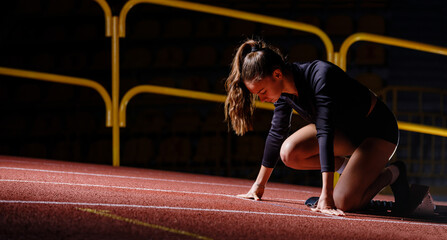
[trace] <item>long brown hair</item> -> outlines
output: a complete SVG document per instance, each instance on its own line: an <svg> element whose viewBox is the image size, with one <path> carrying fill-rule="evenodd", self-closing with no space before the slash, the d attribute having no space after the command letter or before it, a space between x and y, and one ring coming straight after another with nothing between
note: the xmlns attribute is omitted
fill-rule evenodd
<svg viewBox="0 0 447 240"><path fill-rule="evenodd" d="M285 66L284 58L279 50L261 40L248 39L242 44L238 48L232 62L231 72L226 80L225 85L227 96L225 103L225 120L230 124L237 135L242 135L252 128L252 118L255 106L256 95L249 92L244 82L252 82L259 81L266 76L271 75L275 69L279 69L284 70Z"/></svg>

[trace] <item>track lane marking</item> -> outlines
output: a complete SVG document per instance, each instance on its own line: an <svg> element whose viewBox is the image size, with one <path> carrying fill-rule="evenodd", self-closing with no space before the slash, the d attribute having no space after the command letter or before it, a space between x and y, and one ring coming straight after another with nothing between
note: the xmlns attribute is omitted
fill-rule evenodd
<svg viewBox="0 0 447 240"><path fill-rule="evenodd" d="M203 182L193 181L179 180L165 179L157 178L137 177L117 175L103 174L88 173L78 172L63 171L51 170L37 169L27 168L5 167L0 167L0 169L27 171L43 172L50 173L66 174L81 175L92 176L103 177L107 177L127 179L137 179L141 180L160 181L180 183L184 183L199 184L205 185L226 186L233 187L250 188L252 185L239 185L231 184L215 183ZM305 193L315 193L314 191L310 191L290 189L284 189L280 188L268 187L267 190L274 190L285 191Z"/></svg>
<svg viewBox="0 0 447 240"><path fill-rule="evenodd" d="M8 182L29 183L43 184L62 185L74 186L89 187L107 188L118 189L135 190L148 191L162 192L175 193L192 194L203 195L218 196L242 199L234 195L231 195L215 193L198 192L184 191L173 190L157 189L144 188L132 187L114 186L106 185L86 184L74 183L54 182L38 181L24 180L4 179L0 179L0 182Z"/></svg>
<svg viewBox="0 0 447 240"><path fill-rule="evenodd" d="M325 216L306 215L300 214L276 213L265 212L245 211L240 210L218 209L194 208L181 207L159 206L142 205L124 204L102 203L93 203L71 202L44 201L38 201L16 200L0 200L0 203L31 204L59 205L68 205L91 206L119 207L142 208L155 209L178 210L200 211L207 212L211 212L234 213L251 214L260 215L286 216L296 217L319 218L333 219L333 217Z"/></svg>
<svg viewBox="0 0 447 240"><path fill-rule="evenodd" d="M198 239L208 240L212 240L212 238L210 238L197 234L189 232L182 230L171 228L159 225L148 223L135 219L128 218L113 214L109 213L111 212L107 210L100 210L85 208L75 208L78 210L91 213L105 217L120 221L122 221L136 225L142 226L150 228L164 231L176 234L192 237Z"/></svg>
<svg viewBox="0 0 447 240"><path fill-rule="evenodd" d="M141 205L121 204L95 203L67 202L38 201L7 200L0 200L0 203L21 204L34 204L57 205L64 205L87 206L117 207L152 209L176 210L187 211L217 212L222 213L235 213L242 214L265 215L275 216L298 217L306 218L323 219L334 220L347 221L364 222L385 223L406 224L413 225L432 226L443 227L447 227L447 224L427 223L415 222L390 220L370 219L361 219L346 217L335 217L316 215L290 214L284 213L244 211L235 210L217 209L193 208L180 207L158 206Z"/></svg>
<svg viewBox="0 0 447 240"><path fill-rule="evenodd" d="M131 190L148 191L174 193L204 195L234 198L241 200L250 201L257 204L265 204L283 208L294 209L292 210L299 211L307 212L309 211L297 208L282 205L269 202L269 201L291 201L296 202L291 204L302 203L306 200L294 199L269 198L263 198L267 201L256 201L249 199L241 198L234 195L201 192L181 191L175 190L155 189L131 187L116 186L104 185L84 184L76 183L50 182L42 181L22 180L8 179L0 179L0 182L28 183L41 184L66 185L70 186L93 187L106 188ZM321 215L332 216L327 214L321 213L315 213Z"/></svg>
<svg viewBox="0 0 447 240"><path fill-rule="evenodd" d="M228 197L240 199L246 200L244 199L233 195L214 193L199 192L183 191L174 190L156 189L145 188L131 187L116 186L104 185L89 184L73 183L53 182L39 181L26 180L6 179L0 179L0 182L9 182L30 183L45 184L64 185L77 186L92 187L111 188L124 189L133 190L156 191L163 192L182 193L191 194L208 195ZM263 200L270 201L288 201L301 203L306 201L305 200L299 199L292 199L272 198L263 198ZM252 201L254 200L249 200ZM258 201L261 202L263 201Z"/></svg>
<svg viewBox="0 0 447 240"><path fill-rule="evenodd" d="M190 194L203 195L216 196L233 198L250 201L260 203L272 205L289 208L289 207L277 204L273 204L265 201L255 201L238 197L234 195L223 194L215 193L197 192L185 191L172 190L158 189L142 188L130 187L116 186L102 185L84 184L72 183L54 182L36 181L24 180L4 179L0 179L0 182L8 182L29 183L42 184L65 185L71 186L92 187L106 188L121 189L132 190L149 191L160 192L175 193ZM303 202L306 200L292 199L269 198L265 198L265 200L278 201L288 201ZM297 211L299 209L293 208ZM304 210L299 210L302 211Z"/></svg>

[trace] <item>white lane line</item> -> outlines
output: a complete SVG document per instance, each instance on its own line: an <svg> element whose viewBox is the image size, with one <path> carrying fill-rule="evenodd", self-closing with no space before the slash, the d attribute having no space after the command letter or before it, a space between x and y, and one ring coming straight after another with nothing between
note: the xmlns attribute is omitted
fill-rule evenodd
<svg viewBox="0 0 447 240"><path fill-rule="evenodd" d="M295 199L291 199L275 198L261 198L264 200L278 201L293 202L304 202L307 200Z"/></svg>
<svg viewBox="0 0 447 240"><path fill-rule="evenodd" d="M88 206L118 207L136 208L159 209L189 211L213 212L226 213L250 214L257 215L283 216L290 217L312 218L319 219L325 219L345 221L365 222L384 223L406 224L411 225L431 226L442 227L447 227L447 224L428 223L390 220L370 219L361 219L346 217L335 217L316 215L291 214L283 213L260 212L250 211L241 211L237 210L217 209L195 208L161 206L137 205L127 204L94 203L70 202L39 201L33 201L11 200L0 200L0 203L19 204L33 204L56 205L65 205Z"/></svg>
<svg viewBox="0 0 447 240"><path fill-rule="evenodd" d="M71 202L66 202L44 201L33 201L11 200L0 200L0 203L23 204L33 204L56 205L71 205L90 206L94 206L117 207L142 208L158 209L179 210L201 211L206 212L215 212L232 213L255 214L262 215L285 216L299 217L316 218L321 218L332 219L332 217L319 216L294 214L280 213L259 212L249 211L232 210L224 209L217 209L195 208L178 207L162 206L135 205L129 204L120 204L98 203L93 203Z"/></svg>
<svg viewBox="0 0 447 240"><path fill-rule="evenodd" d="M139 177L127 176L117 175L101 174L89 173L79 172L59 171L53 170L33 169L27 168L5 167L0 167L0 169L14 170L23 171L28 171L41 172L50 173L67 174L80 175L89 176L104 177L108 177L126 179L137 179L141 180L160 181L180 183L188 183L193 184L210 185L221 186L236 187L249 188L252 186L246 185L235 185L231 184L211 183L207 182L187 181L181 180L163 179L157 178ZM288 189L276 188L272 188L268 187L267 190L274 190L287 191L305 193L316 193L311 191L298 190Z"/></svg>
<svg viewBox="0 0 447 240"><path fill-rule="evenodd" d="M203 195L220 196L241 199L245 200L244 198L240 198L234 195L223 194L215 193L197 192L185 191L170 190L158 189L143 188L133 187L113 186L109 185L84 184L78 183L71 183L55 182L37 181L27 180L5 179L0 179L0 182L6 182L29 183L46 184L61 185L78 186L89 187L112 188L120 189L133 190L153 191L162 192L176 193L193 194ZM271 198L263 198L264 200L275 201L280 201L301 202L305 202L305 200L299 199L293 199ZM253 201L256 202L263 202L261 201ZM254 200L249 200L252 201Z"/></svg>
<svg viewBox="0 0 447 240"><path fill-rule="evenodd" d="M29 160L31 161L19 160L1 159L0 158L0 162L19 163L28 164L41 165L54 166L58 166L71 167L78 166L80 165L70 164L64 164L56 162L57 163L51 163L45 160L46 159ZM92 168L94 167L90 167L88 168ZM0 157L4 157L2 156L0 156ZM51 159L50 161L52 161ZM80 164L82 164L81 162Z"/></svg>
<svg viewBox="0 0 447 240"><path fill-rule="evenodd" d="M154 189L147 188L129 187L118 186L104 185L88 184L74 183L52 182L40 181L26 180L6 179L0 179L0 182L26 183L41 184L63 185L68 186L94 187L103 188L121 189L130 190L149 191L158 192L173 193L190 194L203 195L224 197L235 198L237 199L251 201L258 204L266 204L273 205L278 207L287 208L291 208L293 207L284 206L279 204L275 204L267 201L281 201L279 202L288 201L292 201L296 203L302 203L306 200L294 199L268 198L264 198L265 201L255 201L247 199L236 197L238 196L233 195L214 193L199 192L183 191L174 190ZM307 211L305 210L296 208L292 208L295 210L300 211Z"/></svg>
<svg viewBox="0 0 447 240"><path fill-rule="evenodd" d="M33 160L19 160L1 159L1 157L5 157L0 155L0 163L4 162L7 163L13 163L30 164L42 166L43 165L49 166L68 167L81 167L84 169L89 169L94 170L103 169L104 165L98 165L86 163L66 162L60 162L56 160L37 159L37 160L31 159ZM140 173L145 173L137 168L131 170L135 171L133 172ZM50 161L54 161L54 163L48 162Z"/></svg>
<svg viewBox="0 0 447 240"><path fill-rule="evenodd" d="M193 194L201 195L220 196L234 198L239 198L233 195L232 195L213 193L198 192L184 191L170 190L158 189L144 188L132 187L114 186L106 185L86 184L74 183L54 182L36 181L26 180L4 179L0 179L0 182L9 182L26 183L45 184L62 185L75 186L90 187L109 188L116 189L137 190L147 191L164 192L172 193Z"/></svg>

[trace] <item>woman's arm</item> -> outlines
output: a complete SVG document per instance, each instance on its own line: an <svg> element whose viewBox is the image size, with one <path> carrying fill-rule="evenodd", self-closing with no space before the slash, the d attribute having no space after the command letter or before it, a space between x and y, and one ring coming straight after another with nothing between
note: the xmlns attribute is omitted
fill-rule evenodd
<svg viewBox="0 0 447 240"><path fill-rule="evenodd" d="M271 127L269 133L267 137L260 171L255 182L248 193L239 195L237 196L250 199L260 200L264 192L264 188L270 177L273 170L277 163L279 159L281 145L287 137L289 132L291 119L292 115L292 109L285 99L282 95L279 100L274 103L275 109L273 114Z"/></svg>
<svg viewBox="0 0 447 240"><path fill-rule="evenodd" d="M322 191L320 197L321 200L323 200L323 202L326 202L325 207L329 208L334 209L336 208L333 199L333 179L334 173L332 172L323 172L322 175Z"/></svg>
<svg viewBox="0 0 447 240"><path fill-rule="evenodd" d="M336 111L336 106L335 102L337 98L338 81L339 77L338 75L339 69L334 65L320 61L316 61L312 67L313 71L311 75L310 83L311 91L313 91L314 97L313 101L315 105L315 123L317 131L317 136L319 148L319 154L322 176L322 191L316 208L311 210L334 215L344 215L343 211L336 209L336 208L333 196L333 179L335 167L334 150L334 142Z"/></svg>
<svg viewBox="0 0 447 240"><path fill-rule="evenodd" d="M274 168L268 168L264 166L261 166L261 168L258 174L257 178L255 182L252 186L248 193L238 195L238 197L240 197L250 199L259 200L261 199L264 192L265 186L269 179Z"/></svg>
<svg viewBox="0 0 447 240"><path fill-rule="evenodd" d="M322 175L322 182L323 184L322 189L317 206L317 207L312 209L313 211L320 212L333 215L345 215L343 211L338 209L336 209L335 203L333 199L333 186L334 172L323 172Z"/></svg>

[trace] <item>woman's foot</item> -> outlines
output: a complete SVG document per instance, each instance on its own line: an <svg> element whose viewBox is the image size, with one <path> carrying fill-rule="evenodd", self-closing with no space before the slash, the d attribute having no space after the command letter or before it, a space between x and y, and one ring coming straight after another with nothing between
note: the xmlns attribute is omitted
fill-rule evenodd
<svg viewBox="0 0 447 240"><path fill-rule="evenodd" d="M407 178L406 170L406 166L404 162L400 161L392 162L389 168L397 167L398 171L398 175L395 181L390 184L395 199L394 212L400 214L408 212L410 205L410 190ZM397 172L393 171L390 169L391 172ZM392 177L393 179L396 177Z"/></svg>

